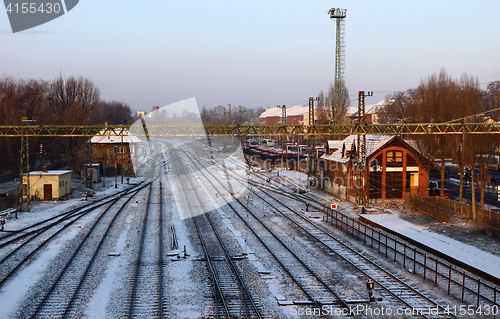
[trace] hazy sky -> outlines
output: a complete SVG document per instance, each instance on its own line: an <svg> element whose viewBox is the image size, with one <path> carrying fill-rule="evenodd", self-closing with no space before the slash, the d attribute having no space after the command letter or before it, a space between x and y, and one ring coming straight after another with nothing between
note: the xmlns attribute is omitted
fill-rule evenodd
<svg viewBox="0 0 500 319"><path fill-rule="evenodd" d="M352 99L356 99L358 90L375 91L375 97L367 99L367 103L376 103L391 92L416 87L421 80L443 68L455 78L465 72L478 78L481 84L500 79L500 0L459 1L401 1L326 1L322 0L284 1L235 1L156 0L140 1L118 0L81 0L74 9L57 19L27 31L12 34L6 12L0 12L0 77L53 79L58 76L83 76L93 81L100 90L102 99L125 101L135 110L148 110L154 105L162 106L195 96L199 106L236 105L274 107L279 104L294 105L306 103L307 99L326 89L334 77L335 22L329 19L328 9L334 7L347 8L345 24L346 62L345 77Z"/></svg>

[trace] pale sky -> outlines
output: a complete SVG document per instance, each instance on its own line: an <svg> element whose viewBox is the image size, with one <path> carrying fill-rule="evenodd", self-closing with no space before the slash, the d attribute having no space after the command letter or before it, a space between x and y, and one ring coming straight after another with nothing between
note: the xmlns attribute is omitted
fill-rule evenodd
<svg viewBox="0 0 500 319"><path fill-rule="evenodd" d="M375 96L367 99L366 103L377 103L389 93L416 87L421 80L443 68L456 79L463 73L478 77L480 84L500 79L500 18L500 0L458 1L368 1L297 1L244 1L151 0L147 1L113 0L81 0L75 8L59 18L29 30L13 34L5 11L0 13L0 77L53 79L59 76L83 76L93 81L100 90L102 99L124 101L134 110L149 110L154 105L162 106L192 97L196 98L199 106L236 105L274 107L279 104L290 106L307 103L308 98L326 89L334 77L335 25L326 12L331 7L346 8L345 31L345 78L352 100L356 99L359 90L375 91Z"/></svg>

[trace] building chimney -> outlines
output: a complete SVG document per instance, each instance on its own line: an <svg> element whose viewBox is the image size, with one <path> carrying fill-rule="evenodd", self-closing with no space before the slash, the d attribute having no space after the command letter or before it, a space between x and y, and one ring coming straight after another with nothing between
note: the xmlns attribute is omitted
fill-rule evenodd
<svg viewBox="0 0 500 319"><path fill-rule="evenodd" d="M228 104L227 108L228 118L229 119L231 119L231 104Z"/></svg>

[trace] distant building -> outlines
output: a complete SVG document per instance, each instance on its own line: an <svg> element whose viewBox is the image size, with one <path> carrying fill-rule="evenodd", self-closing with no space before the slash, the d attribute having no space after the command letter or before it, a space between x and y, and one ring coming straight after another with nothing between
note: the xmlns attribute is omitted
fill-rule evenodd
<svg viewBox="0 0 500 319"><path fill-rule="evenodd" d="M383 100L375 104L365 105L365 109L366 121L367 124L378 124L379 122L380 114L387 104L393 103L391 101ZM355 106L348 107L348 112L353 112L349 115L348 115L349 119L348 123L353 124L358 124L358 108L359 107ZM348 113L346 111L346 116Z"/></svg>
<svg viewBox="0 0 500 319"><path fill-rule="evenodd" d="M486 117L483 122L483 123L488 124L496 124L497 122L491 117Z"/></svg>
<svg viewBox="0 0 500 319"><path fill-rule="evenodd" d="M299 105L290 108L286 108L287 125L309 125L309 105ZM281 124L282 110L283 109L275 107L277 108L268 108L265 112L260 115L258 120L259 124L268 125L277 125ZM331 112L318 109L315 109L315 120L318 120L323 114L325 119L331 119Z"/></svg>
<svg viewBox="0 0 500 319"><path fill-rule="evenodd" d="M125 175L134 175L133 164L131 160L135 153L134 145L131 143L142 143L137 137L131 135L129 131L124 132L127 134L122 137L113 132L110 132L104 136L95 136L91 138L93 158L93 162L101 164L103 172L106 176L113 176L115 173L115 162L116 164L116 173L120 175L123 167ZM100 132L104 135L104 130Z"/></svg>
<svg viewBox="0 0 500 319"><path fill-rule="evenodd" d="M145 111L141 111L143 110L139 111L136 112L137 118L144 118L146 116L147 112Z"/></svg>
<svg viewBox="0 0 500 319"><path fill-rule="evenodd" d="M46 200L59 199L71 192L71 170L49 170L45 171L33 171L29 173L30 191L30 196L38 200Z"/></svg>

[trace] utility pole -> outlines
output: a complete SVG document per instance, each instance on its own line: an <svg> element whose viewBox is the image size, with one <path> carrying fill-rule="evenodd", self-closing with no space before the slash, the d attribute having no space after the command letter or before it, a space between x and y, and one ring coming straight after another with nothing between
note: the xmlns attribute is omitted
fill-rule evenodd
<svg viewBox="0 0 500 319"><path fill-rule="evenodd" d="M280 124L284 126L287 125L286 105L277 105L277 108L281 108L281 112L282 111ZM284 157L283 159L284 142L284 140L286 144L287 140L286 142L287 137L286 136L283 136L279 137L281 140L281 165L283 169L283 163ZM286 168L288 165L288 159L286 154Z"/></svg>
<svg viewBox="0 0 500 319"><path fill-rule="evenodd" d="M315 137L313 134L309 134L308 137L308 181L312 186L316 186L316 178L317 168L316 166ZM315 120L314 115L314 101L319 101L319 98L310 97L309 100L309 130L311 130L314 125Z"/></svg>
<svg viewBox="0 0 500 319"><path fill-rule="evenodd" d="M29 144L27 126L34 122L33 120L28 120L27 117L22 117L22 124L21 143L20 166L20 177L19 194L20 198L19 205L19 210L23 210L23 203L26 202L28 212L30 209L30 196L29 159ZM26 200L24 199L26 195Z"/></svg>
<svg viewBox="0 0 500 319"><path fill-rule="evenodd" d="M355 184L356 192L356 203L359 207L360 204L363 208L367 205L367 184L366 180L368 173L366 165L366 157L367 153L366 144L366 135L363 131L362 134L357 136L357 154L356 158L357 162L356 169L356 180ZM369 92L359 91L358 96L358 126L362 126L366 125L365 100L365 96L373 96L373 92Z"/></svg>
<svg viewBox="0 0 500 319"><path fill-rule="evenodd" d="M247 112L245 111L247 110L243 110L241 104L239 107L240 118L239 123L240 125L243 124L243 120L242 122L243 117L243 113Z"/></svg>
<svg viewBox="0 0 500 319"><path fill-rule="evenodd" d="M93 163L92 154L92 147L91 138L90 136L86 142L86 158L85 165L86 187L92 189L93 187L93 172L92 161ZM90 120L91 119L87 118L87 125L90 125Z"/></svg>
<svg viewBox="0 0 500 319"><path fill-rule="evenodd" d="M124 151L123 136L124 132L122 129L121 134L121 168L121 184L123 184L124 180Z"/></svg>

